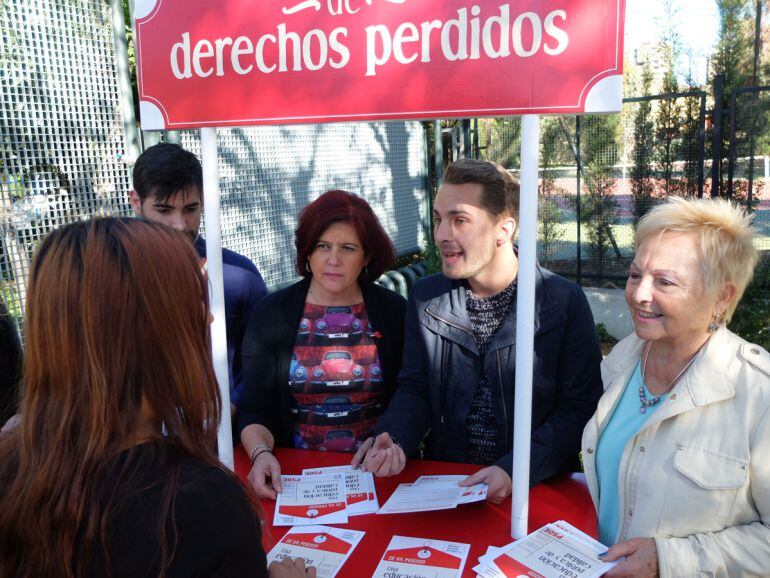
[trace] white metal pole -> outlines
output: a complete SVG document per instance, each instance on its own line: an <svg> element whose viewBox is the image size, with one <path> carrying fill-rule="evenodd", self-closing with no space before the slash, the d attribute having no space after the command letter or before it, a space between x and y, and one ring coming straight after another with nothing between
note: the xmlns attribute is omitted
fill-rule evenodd
<svg viewBox="0 0 770 578"><path fill-rule="evenodd" d="M538 190L538 172L540 129L538 115L523 115L522 120L519 233L518 257L519 263L517 297L515 394L512 488L511 535L515 540L527 536L528 524L532 392L535 296Z"/></svg>
<svg viewBox="0 0 770 578"><path fill-rule="evenodd" d="M218 173L218 161L216 137L216 128L201 128L201 142L203 177L207 266L210 294L209 292L210 305L213 321L210 327L213 363L220 390L222 405L222 413L218 431L218 449L220 461L228 467L234 469L228 369L222 258L220 218L220 197Z"/></svg>

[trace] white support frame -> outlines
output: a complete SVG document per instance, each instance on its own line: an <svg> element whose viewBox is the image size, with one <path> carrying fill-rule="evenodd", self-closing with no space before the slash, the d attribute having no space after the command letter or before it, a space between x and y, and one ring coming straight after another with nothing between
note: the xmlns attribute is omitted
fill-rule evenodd
<svg viewBox="0 0 770 578"><path fill-rule="evenodd" d="M532 391L534 336L538 190L538 177L540 128L538 115L523 115L522 122L518 262L519 266L517 292L515 399L513 445L511 536L515 539L523 538L528 532Z"/></svg>

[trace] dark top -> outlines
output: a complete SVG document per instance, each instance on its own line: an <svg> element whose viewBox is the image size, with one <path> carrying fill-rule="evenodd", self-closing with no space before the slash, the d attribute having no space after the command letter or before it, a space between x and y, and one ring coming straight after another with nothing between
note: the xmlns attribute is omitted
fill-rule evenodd
<svg viewBox="0 0 770 578"><path fill-rule="evenodd" d="M377 425L376 433L387 431L399 441L408 455L414 452L427 431L426 454L435 460L468 462L470 453L466 422L478 386L482 368L489 381L497 435L497 447L505 453L495 464L510 473L512 466L512 445L516 344L515 307L513 307L482 353L476 340L468 317L464 282L437 274L418 281L411 292L407 312L404 355L396 393ZM535 484L556 474L579 467L578 455L583 427L595 410L602 391L600 372L601 355L591 310L580 287L538 266L535 283L535 319L530 484Z"/></svg>
<svg viewBox="0 0 770 578"><path fill-rule="evenodd" d="M241 345L245 328L255 306L267 293L267 287L259 271L252 261L244 256L223 247L222 252L227 345L229 378L231 402L237 405L243 390L242 379ZM206 257L205 238L199 236L194 243L201 259Z"/></svg>
<svg viewBox="0 0 770 578"><path fill-rule="evenodd" d="M182 457L179 485L175 500L173 525L170 519L166 527L168 544L173 544L174 524L176 528L176 549L166 574L166 578L213 577L231 577L268 578L266 556L261 544L261 535L259 522L241 487L223 471L191 458ZM132 487L141 489L117 500L115 517L108 528L110 564L113 578L154 578L159 575L161 556L157 533L157 520L164 484L171 470L151 443L135 447L138 463L132 470L134 477ZM102 548L95 546L89 576L94 578L107 576ZM128 456L126 451L116 464L108 498L115 490L115 479Z"/></svg>
<svg viewBox="0 0 770 578"><path fill-rule="evenodd" d="M8 311L4 303L0 302L0 427L17 412L19 392L18 391L22 367L22 350L19 336L14 319Z"/></svg>
<svg viewBox="0 0 770 578"><path fill-rule="evenodd" d="M469 444L469 458L472 463L487 465L494 463L504 453L497 445L497 424L494 413L491 386L483 366L470 410L466 419L466 426ZM485 353L489 343L508 315L515 300L516 279L509 286L497 294L484 298L476 298L468 286L466 290L466 309L474 336L481 353Z"/></svg>
<svg viewBox="0 0 770 578"><path fill-rule="evenodd" d="M259 424L268 428L274 436L277 444L284 447L292 447L291 397L289 387L289 373L292 354L310 283L308 278L267 296L255 308L245 332L242 351L244 391L238 408L237 423L239 432L251 424ZM384 399L390 401L401 364L406 306L406 301L396 293L374 284L366 284L362 289L364 303L375 341L384 383Z"/></svg>

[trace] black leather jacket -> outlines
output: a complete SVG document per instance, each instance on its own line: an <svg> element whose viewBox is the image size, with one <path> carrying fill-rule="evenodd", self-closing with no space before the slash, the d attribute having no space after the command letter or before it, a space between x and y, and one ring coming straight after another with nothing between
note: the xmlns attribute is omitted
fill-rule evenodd
<svg viewBox="0 0 770 578"><path fill-rule="evenodd" d="M515 362L515 305L492 338L485 356L481 357L467 316L463 283L438 274L418 281L408 301L404 354L397 390L386 413L378 421L376 433L387 431L400 442L408 456L413 453L427 432L427 457L438 460L467 462L469 453L465 422L478 384L483 363L491 388L497 425L497 443L504 455L495 463L510 474L512 467L512 446ZM561 472L577 469L582 429L594 412L602 390L599 367L602 359L591 311L580 287L538 266L536 286L531 464L530 481L532 485Z"/></svg>

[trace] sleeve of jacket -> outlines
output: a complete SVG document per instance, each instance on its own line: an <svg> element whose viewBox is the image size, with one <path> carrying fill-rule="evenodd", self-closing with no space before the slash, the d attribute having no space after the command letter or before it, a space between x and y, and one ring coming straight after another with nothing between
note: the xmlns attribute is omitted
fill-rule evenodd
<svg viewBox="0 0 770 578"><path fill-rule="evenodd" d="M751 449L749 469L750 491L751 497L759 514L760 521L729 527L717 532L695 534L681 538L655 538L659 563L660 578L673 578L683 576L711 576L715 578L728 578L736 576L766 576L770 568L770 408L764 414L751 441Z"/></svg>
<svg viewBox="0 0 770 578"><path fill-rule="evenodd" d="M279 327L286 320L280 320L275 307L271 307L272 299L264 298L255 306L244 333L241 351L242 389L237 411L237 428L239 434L247 425L258 424L265 426L277 437L278 422L275 407L277 403L276 378L277 373L275 349L276 341L274 328Z"/></svg>
<svg viewBox="0 0 770 578"><path fill-rule="evenodd" d="M593 317L587 300L579 286L573 286L567 306L566 330L556 359L551 362L558 363L555 404L550 414L532 433L530 463L530 486L558 474L577 467L582 433L585 425L595 411L603 391L600 373L601 354ZM510 475L512 466L512 453L509 452L495 463Z"/></svg>
<svg viewBox="0 0 770 578"><path fill-rule="evenodd" d="M236 313L238 330L234 336L235 342L233 349L233 359L229 365L231 390L231 403L238 405L243 392L242 347L246 326L249 322L257 305L267 294L267 288L260 274L254 266L256 273L243 269L243 281L241 285L242 289Z"/></svg>
<svg viewBox="0 0 770 578"><path fill-rule="evenodd" d="M420 334L420 325L415 290L408 300L405 327L402 361L395 392L387 410L380 418L375 429L376 434L387 432L397 439L407 456L413 455L430 426L430 409L427 373L428 363L424 344Z"/></svg>

